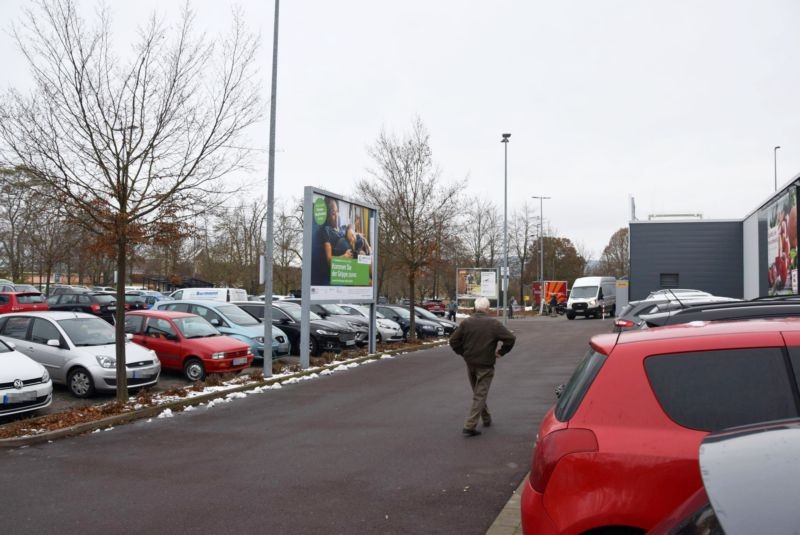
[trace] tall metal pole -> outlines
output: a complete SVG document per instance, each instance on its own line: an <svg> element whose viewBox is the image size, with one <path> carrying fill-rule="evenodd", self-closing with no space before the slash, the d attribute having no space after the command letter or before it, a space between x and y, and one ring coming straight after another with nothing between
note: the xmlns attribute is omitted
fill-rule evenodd
<svg viewBox="0 0 800 535"><path fill-rule="evenodd" d="M544 196L532 196L532 198L540 200L540 230L539 234L540 244L540 264L539 268L540 280L540 290L541 294L540 303L540 313L542 312L544 305L544 301L546 298L544 284L544 277L543 266L544 262L543 245L543 200L550 199L550 197Z"/></svg>
<svg viewBox="0 0 800 535"><path fill-rule="evenodd" d="M774 190L777 191L777 150L781 148L780 146L775 146L774 149Z"/></svg>
<svg viewBox="0 0 800 535"><path fill-rule="evenodd" d="M265 301L263 319L264 332L263 353L263 375L269 378L272 374L272 301L273 279L273 247L274 185L276 113L277 73L278 43L279 15L279 0L275 0L274 31L272 67L270 118L269 149L268 178L267 217L267 228L265 256L265 271L264 275L265 285L264 297Z"/></svg>
<svg viewBox="0 0 800 535"><path fill-rule="evenodd" d="M508 299L507 295L508 289L508 243L507 220L507 150L509 140L511 133L504 133L501 141L504 145L504 265L503 274L501 278L502 293L503 325L507 325L507 307Z"/></svg>

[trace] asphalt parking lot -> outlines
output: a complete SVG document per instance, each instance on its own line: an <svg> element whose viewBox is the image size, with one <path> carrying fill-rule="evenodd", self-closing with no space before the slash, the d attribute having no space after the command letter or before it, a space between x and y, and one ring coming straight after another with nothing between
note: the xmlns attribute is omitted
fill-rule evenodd
<svg viewBox="0 0 800 535"><path fill-rule="evenodd" d="M203 407L174 417L141 421L107 431L4 452L4 473L18 488L6 497L5 519L21 533L77 530L88 533L191 531L195 533L245 532L302 533L485 533L529 469L531 449L539 421L554 400L553 387L565 381L585 352L590 334L610 331L610 320L567 320L563 317L514 320L510 325L518 336L518 347L500 361L488 403L495 423L479 437L464 438L460 432L471 396L463 363L448 347L424 350L239 399L210 409Z"/></svg>

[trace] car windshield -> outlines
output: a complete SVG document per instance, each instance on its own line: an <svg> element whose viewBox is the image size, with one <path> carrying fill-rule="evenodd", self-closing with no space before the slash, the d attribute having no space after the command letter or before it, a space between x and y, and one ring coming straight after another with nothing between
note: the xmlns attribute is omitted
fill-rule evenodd
<svg viewBox="0 0 800 535"><path fill-rule="evenodd" d="M294 321L301 322L301 308L298 304L294 306L288 304L275 307L278 308L282 311L289 315ZM310 311L310 320L320 320L321 318L319 315L312 311Z"/></svg>
<svg viewBox="0 0 800 535"><path fill-rule="evenodd" d="M75 318L57 321L75 346L93 346L115 344L115 336L114 327L103 319L97 318Z"/></svg>
<svg viewBox="0 0 800 535"><path fill-rule="evenodd" d="M260 322L252 316L237 306L235 305L223 305L215 308L215 310L219 312L229 319L233 323L242 326L258 325Z"/></svg>
<svg viewBox="0 0 800 535"><path fill-rule="evenodd" d="M198 338L218 336L222 334L204 318L197 316L189 317L175 319L173 320L177 328L185 338Z"/></svg>
<svg viewBox="0 0 800 535"><path fill-rule="evenodd" d="M31 285L23 284L17 284L15 285L14 285L17 292L39 292L39 289Z"/></svg>
<svg viewBox="0 0 800 535"><path fill-rule="evenodd" d="M391 309L394 311L402 318L406 319L410 318L410 313L407 309L399 307L398 307Z"/></svg>
<svg viewBox="0 0 800 535"><path fill-rule="evenodd" d="M17 301L21 304L25 304L44 303L45 299L43 295L39 293L33 293L29 294L17 294Z"/></svg>
<svg viewBox="0 0 800 535"><path fill-rule="evenodd" d="M572 289L571 296L573 299L578 298L584 299L596 297L598 292L598 286L587 286L585 287L573 287Z"/></svg>
<svg viewBox="0 0 800 535"><path fill-rule="evenodd" d="M128 303L137 302L137 301L142 300L143 301L139 295L126 295L124 300Z"/></svg>
<svg viewBox="0 0 800 535"><path fill-rule="evenodd" d="M348 315L348 312L338 305L332 304L324 304L320 306L328 313L334 315Z"/></svg>
<svg viewBox="0 0 800 535"><path fill-rule="evenodd" d="M369 308L364 306L358 305L348 305L353 309L359 314L364 317L368 319L369 317ZM385 316L376 310L376 317L379 319L385 319Z"/></svg>
<svg viewBox="0 0 800 535"><path fill-rule="evenodd" d="M437 316L426 309L421 307L415 307L415 310L417 314L417 316L438 321L439 319Z"/></svg>

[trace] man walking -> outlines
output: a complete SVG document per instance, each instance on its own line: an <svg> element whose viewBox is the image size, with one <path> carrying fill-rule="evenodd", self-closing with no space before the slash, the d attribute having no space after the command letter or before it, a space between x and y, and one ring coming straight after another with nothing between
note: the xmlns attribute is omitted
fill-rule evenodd
<svg viewBox="0 0 800 535"><path fill-rule="evenodd" d="M492 420L486 402L491 382L494 376L494 367L496 359L506 354L513 348L515 341L514 334L488 314L489 302L484 296L475 300L475 314L461 323L451 336L449 342L453 350L464 358L473 395L472 405L462 431L465 436L470 437L482 434L476 428L479 420L483 421L484 427L490 427ZM498 349L498 343L503 345Z"/></svg>
<svg viewBox="0 0 800 535"><path fill-rule="evenodd" d="M452 321L456 321L456 315L458 306L456 300L450 300L447 307L448 320Z"/></svg>

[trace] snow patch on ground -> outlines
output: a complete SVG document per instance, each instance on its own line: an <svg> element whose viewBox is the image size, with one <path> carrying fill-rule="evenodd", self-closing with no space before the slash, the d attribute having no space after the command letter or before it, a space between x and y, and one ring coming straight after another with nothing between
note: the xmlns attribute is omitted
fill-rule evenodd
<svg viewBox="0 0 800 535"><path fill-rule="evenodd" d="M174 415L173 411L168 408L161 412L158 416L159 419L166 418L172 418Z"/></svg>
<svg viewBox="0 0 800 535"><path fill-rule="evenodd" d="M380 356L380 360L390 359L394 359L395 357L392 355L386 354L384 354Z"/></svg>
<svg viewBox="0 0 800 535"><path fill-rule="evenodd" d="M325 369L318 374L321 376L325 376L330 375L334 372L330 369Z"/></svg>
<svg viewBox="0 0 800 535"><path fill-rule="evenodd" d="M334 372L341 371L347 371L348 369L348 367L347 366L342 364L333 369Z"/></svg>
<svg viewBox="0 0 800 535"><path fill-rule="evenodd" d="M226 399L240 399L248 397L245 393L241 392L232 392L234 393L229 393L226 397Z"/></svg>

